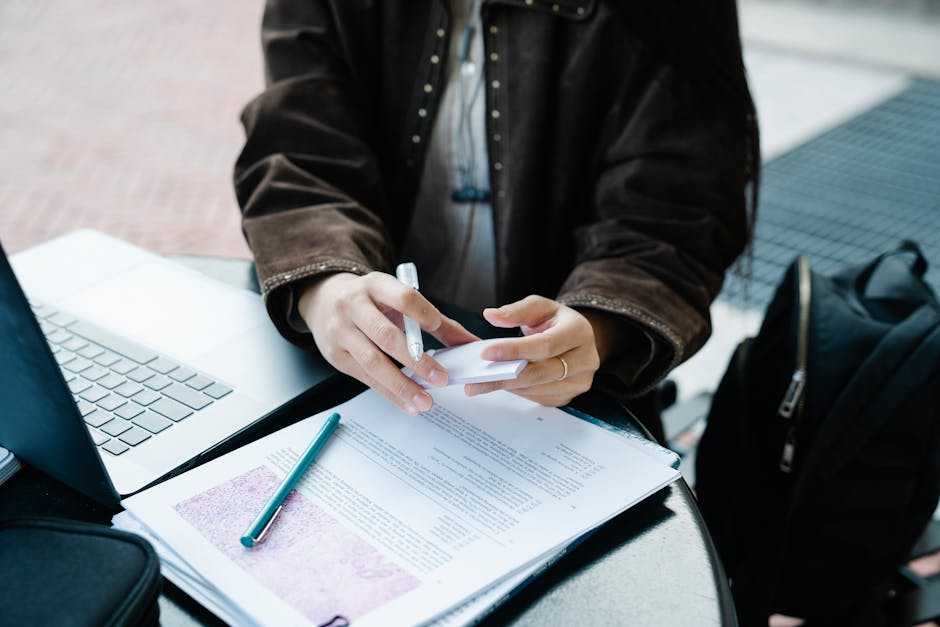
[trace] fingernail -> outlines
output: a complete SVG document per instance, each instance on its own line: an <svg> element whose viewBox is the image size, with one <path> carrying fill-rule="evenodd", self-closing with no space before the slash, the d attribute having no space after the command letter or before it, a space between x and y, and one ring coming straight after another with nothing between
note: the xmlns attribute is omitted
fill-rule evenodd
<svg viewBox="0 0 940 627"><path fill-rule="evenodd" d="M438 370L434 369L429 374L429 379L431 383L437 386L442 386L446 385L448 378L446 374Z"/></svg>
<svg viewBox="0 0 940 627"><path fill-rule="evenodd" d="M404 408L406 412L412 416L416 416L419 413L417 408L413 405L410 403L406 403Z"/></svg>
<svg viewBox="0 0 940 627"><path fill-rule="evenodd" d="M482 353L481 357L486 360L493 361L502 361L502 351L498 349L488 348Z"/></svg>
<svg viewBox="0 0 940 627"><path fill-rule="evenodd" d="M430 332L433 332L439 329L443 322L443 318L439 318L433 326L426 329Z"/></svg>
<svg viewBox="0 0 940 627"><path fill-rule="evenodd" d="M420 411L425 411L431 408L433 401L430 395L425 392L419 392L412 397L412 404Z"/></svg>

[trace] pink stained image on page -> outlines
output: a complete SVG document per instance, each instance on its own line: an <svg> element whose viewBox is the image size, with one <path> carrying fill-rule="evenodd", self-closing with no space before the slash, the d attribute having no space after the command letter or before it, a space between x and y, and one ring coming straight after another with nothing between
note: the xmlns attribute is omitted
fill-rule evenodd
<svg viewBox="0 0 940 627"><path fill-rule="evenodd" d="M251 549L241 546L239 538L278 486L281 479L266 466L261 466L177 504L174 509L208 541L277 596L315 624L329 623L336 615L351 621L417 587L421 581L397 565L296 490L285 500L283 508L262 542Z"/></svg>

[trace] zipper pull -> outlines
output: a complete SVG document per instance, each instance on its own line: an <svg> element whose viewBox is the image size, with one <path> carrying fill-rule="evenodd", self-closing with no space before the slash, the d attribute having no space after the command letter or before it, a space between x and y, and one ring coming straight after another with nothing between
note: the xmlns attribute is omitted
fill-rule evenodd
<svg viewBox="0 0 940 627"><path fill-rule="evenodd" d="M805 386L806 376L806 371L798 368L792 375L790 383L782 401L778 409L778 414L785 419L789 419L792 415L802 395Z"/></svg>
<svg viewBox="0 0 940 627"><path fill-rule="evenodd" d="M796 434L796 428L794 424L788 431L785 439L780 461L779 468L784 473L788 474L792 471L793 463L797 441Z"/></svg>

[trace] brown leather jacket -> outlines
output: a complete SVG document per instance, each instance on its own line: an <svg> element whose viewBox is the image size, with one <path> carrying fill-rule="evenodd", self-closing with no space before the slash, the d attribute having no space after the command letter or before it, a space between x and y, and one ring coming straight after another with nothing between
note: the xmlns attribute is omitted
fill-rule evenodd
<svg viewBox="0 0 940 627"><path fill-rule="evenodd" d="M604 366L635 395L649 390L662 376L701 347L710 333L709 304L721 287L724 272L745 246L745 137L739 122L719 109L701 106L702 91L625 28L625 21L603 0L485 0L483 4L488 148L496 249L497 293L504 304L536 292L574 307L599 309L621 316L635 338L636 350ZM408 227L428 138L443 88L450 27L447 3L440 0L268 0L262 27L268 88L242 112L247 141L235 167L235 184L247 240L255 255L260 283L272 319L284 336L300 345L313 343L288 325L292 285L307 277L340 271L392 270Z"/></svg>

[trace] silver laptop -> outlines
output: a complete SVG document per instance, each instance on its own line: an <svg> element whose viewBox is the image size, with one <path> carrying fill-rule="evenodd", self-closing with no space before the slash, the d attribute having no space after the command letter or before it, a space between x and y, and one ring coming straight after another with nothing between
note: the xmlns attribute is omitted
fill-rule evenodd
<svg viewBox="0 0 940 627"><path fill-rule="evenodd" d="M40 357L15 354L38 337L16 309L15 285L4 292L4 377L21 404L3 409L16 417L0 417L0 441L28 461L66 482L89 473L90 458L81 451L95 448L116 495L128 495L163 477L335 374L323 360L286 342L273 328L259 295L224 284L142 249L94 231L82 229L11 256L9 260L49 350ZM86 476L72 485L102 501L101 490ZM74 411L54 402L65 397L74 404ZM38 388L44 380L51 389L44 396ZM61 441L65 431L81 443ZM21 373L24 380L16 382L11 373ZM23 415L38 414L26 422ZM49 421L36 429L35 422Z"/></svg>

